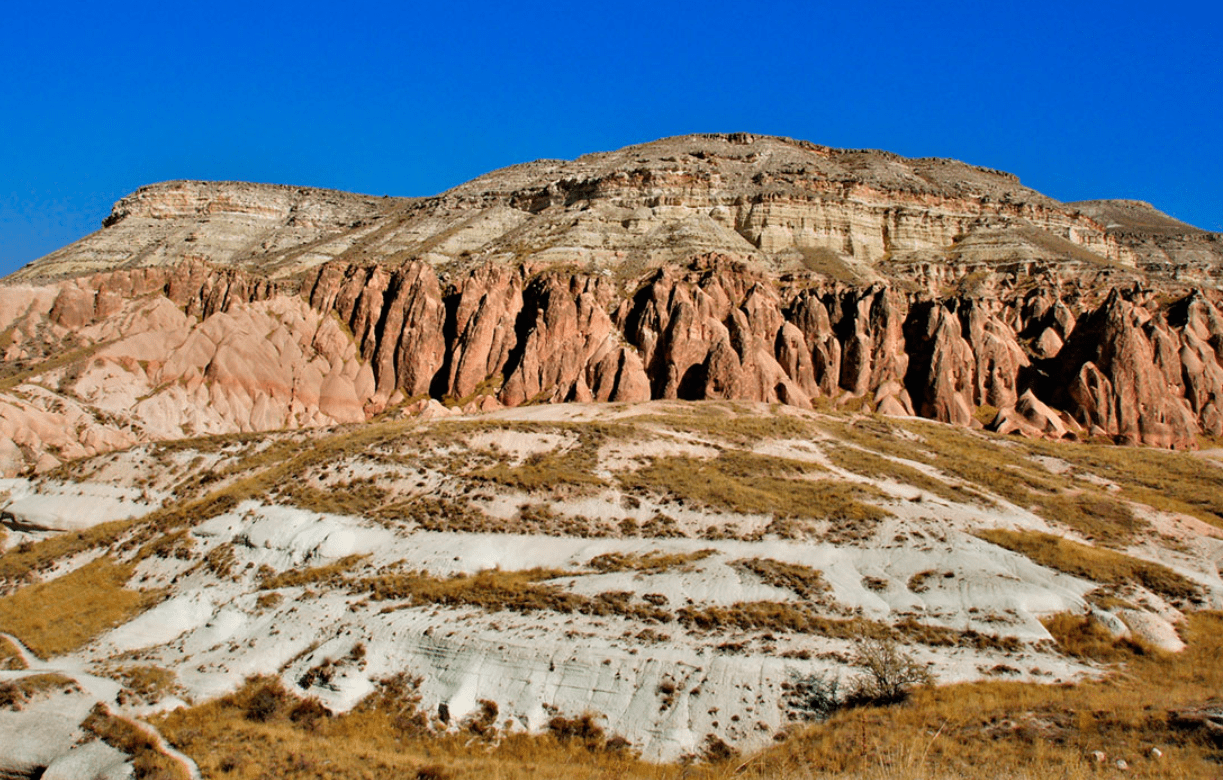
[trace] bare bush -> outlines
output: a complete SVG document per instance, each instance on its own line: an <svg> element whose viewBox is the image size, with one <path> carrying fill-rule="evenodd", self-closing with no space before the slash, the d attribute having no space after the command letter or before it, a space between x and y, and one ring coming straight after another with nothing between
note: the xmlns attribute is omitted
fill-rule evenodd
<svg viewBox="0 0 1223 780"><path fill-rule="evenodd" d="M854 663L861 671L849 696L849 704L890 704L904 701L912 686L933 684L933 675L909 653L902 650L895 640L887 637L862 639L856 642Z"/></svg>

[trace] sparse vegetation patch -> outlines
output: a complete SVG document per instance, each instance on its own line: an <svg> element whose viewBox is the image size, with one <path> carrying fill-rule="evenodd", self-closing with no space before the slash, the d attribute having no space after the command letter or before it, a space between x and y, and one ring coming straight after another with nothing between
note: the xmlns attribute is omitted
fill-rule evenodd
<svg viewBox="0 0 1223 780"><path fill-rule="evenodd" d="M636 571L645 574L657 574L668 570L691 571L694 564L716 553L713 549L704 549L686 553L669 553L662 551L653 551L641 554L613 552L600 555L590 560L588 565L599 572Z"/></svg>
<svg viewBox="0 0 1223 780"><path fill-rule="evenodd" d="M754 575L766 584L792 591L801 598L809 601L818 602L830 593L831 589L821 571L803 565L761 558L735 560L731 565L736 568Z"/></svg>
<svg viewBox="0 0 1223 780"><path fill-rule="evenodd" d="M689 457L656 458L637 470L619 476L624 489L675 497L704 508L753 514L771 514L777 517L847 520L857 522L873 522L888 516L886 511L865 502L872 499L884 500L883 494L867 487L824 479L812 479L807 476L823 470L818 465L734 451L707 460Z"/></svg>
<svg viewBox="0 0 1223 780"><path fill-rule="evenodd" d="M264 590L273 590L290 587L300 587L316 584L337 586L344 582L344 575L368 557L368 555L351 555L322 566L291 570L266 576L261 579L260 588Z"/></svg>
<svg viewBox="0 0 1223 780"><path fill-rule="evenodd" d="M1160 564L1140 560L1117 552L1091 547L1059 537L1038 532L989 529L977 533L982 539L1028 557L1038 564L1115 588L1139 585L1175 603L1197 603L1203 598L1201 588L1191 580Z"/></svg>
<svg viewBox="0 0 1223 780"><path fill-rule="evenodd" d="M610 777L629 777L650 780L713 780L721 776L716 768L642 763L626 740L607 734L595 715L553 716L543 734L504 733L499 727L496 702L483 702L473 717L454 732L438 731L444 725L422 710L416 680L401 674L379 681L376 690L349 712L332 716L311 699L299 699L273 678L252 678L236 692L198 706L177 710L159 719L155 725L177 748L195 757L204 776L252 780L271 776L299 780L363 778L367 780L480 780L491 777L521 780L552 777L579 780L603 780Z"/></svg>
<svg viewBox="0 0 1223 780"><path fill-rule="evenodd" d="M38 657L49 658L79 649L104 631L128 621L161 600L162 593L130 590L125 587L134 567L129 564L118 564L104 557L48 582L26 586L15 593L0 599L0 629L17 637Z"/></svg>
<svg viewBox="0 0 1223 780"><path fill-rule="evenodd" d="M0 682L0 709L19 711L30 701L55 691L74 688L76 684L72 679L57 673L41 673Z"/></svg>

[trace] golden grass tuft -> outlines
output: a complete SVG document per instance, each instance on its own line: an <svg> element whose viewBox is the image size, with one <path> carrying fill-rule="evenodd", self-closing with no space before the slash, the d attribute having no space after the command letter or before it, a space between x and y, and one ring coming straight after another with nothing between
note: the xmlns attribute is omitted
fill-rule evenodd
<svg viewBox="0 0 1223 780"><path fill-rule="evenodd" d="M1075 472L1054 474L1028 456L1041 455L1066 460L1088 474L1119 479L1122 473L1136 475L1141 469L1122 469L1123 457L1104 448L1074 443L1029 442L922 421L891 421L880 418L866 418L852 422L830 421L824 423L825 432L855 447L827 447L830 460L848 470L868 476L892 477L953 500L984 499L976 490L993 494L1103 544L1119 547L1147 528L1147 523L1134 515L1127 504L1096 484L1077 477ZM923 474L904 471L904 467L866 451L925 463L972 488L949 487ZM1123 490L1122 496L1158 507L1162 504L1147 492L1141 495ZM1201 469L1191 469L1178 461L1177 470L1205 479ZM1173 453L1143 451L1142 458L1156 461ZM1124 448L1125 453L1140 449Z"/></svg>
<svg viewBox="0 0 1223 780"><path fill-rule="evenodd" d="M810 421L799 416L777 413L776 407L766 415L758 409L723 401L699 401L671 407L660 413L635 416L630 422L652 425L683 433L698 434L733 445L753 446L763 441L776 440L810 440L815 428Z"/></svg>
<svg viewBox="0 0 1223 780"><path fill-rule="evenodd" d="M350 555L332 563L317 567L288 571L264 577L259 584L262 590L273 590L290 587L301 587L314 584L338 585L344 582L344 574L370 556L366 555Z"/></svg>
<svg viewBox="0 0 1223 780"><path fill-rule="evenodd" d="M1128 660L1135 655L1148 655L1157 651L1144 644L1133 639L1116 637L1089 615L1077 615L1069 613L1057 613L1041 621L1064 653L1078 658L1109 663Z"/></svg>
<svg viewBox="0 0 1223 780"><path fill-rule="evenodd" d="M1012 651L1021 649L1022 643L1013 637L985 634L972 630L959 630L919 623L909 618L893 626L860 617L832 618L821 615L806 605L777 601L738 602L728 606L688 606L677 611L678 621L688 629L701 631L763 631L808 634L853 641L868 640L902 641L938 647L958 647Z"/></svg>
<svg viewBox="0 0 1223 780"><path fill-rule="evenodd" d="M785 743L751 758L738 776L758 780L835 777L922 778L1061 778L1071 780L1106 778L1204 778L1217 776L1223 748L1206 730L1189 728L1175 713L1203 705L1213 693L1223 689L1223 614L1212 612L1189 614L1182 633L1189 646L1182 654L1131 655L1120 673L1070 686L996 681L917 689L903 706L845 709L819 725L796 730ZM1108 755L1107 763L1096 764L1090 755L1098 749ZM1126 760L1128 770L1116 769L1116 759ZM1152 748L1159 748L1163 757L1152 757Z"/></svg>
<svg viewBox="0 0 1223 780"><path fill-rule="evenodd" d="M174 672L159 666L149 665L126 665L105 668L105 674L122 682L125 689L119 693L118 704L125 705L134 701L138 703L151 704L169 696L181 693L182 689Z"/></svg>
<svg viewBox="0 0 1223 780"><path fill-rule="evenodd" d="M369 516L377 511L387 500L388 491L378 486L372 477L318 488L294 480L278 487L276 500L304 509L316 512L343 515Z"/></svg>
<svg viewBox="0 0 1223 780"><path fill-rule="evenodd" d="M495 702L485 702L471 722L452 733L435 733L414 692L413 680L401 676L384 681L375 692L348 713L330 715L311 707L285 690L276 679L254 678L233 694L161 717L155 724L172 744L197 760L204 776L249 780L268 777L308 780L316 778L366 780L482 780L490 777L509 780L640 778L644 780L713 780L724 776L724 768L651 764L640 761L622 739L607 736L593 717L554 718L547 732L539 735L507 734L498 731L486 716L497 709Z"/></svg>
<svg viewBox="0 0 1223 780"><path fill-rule="evenodd" d="M943 481L930 476L915 468L861 448L842 445L833 445L824 448L825 453L834 466L868 478L891 480L917 488L956 503L961 503L972 497L954 489Z"/></svg>
<svg viewBox="0 0 1223 780"><path fill-rule="evenodd" d="M555 453L530 454L520 465L498 464L472 472L471 476L480 481L491 482L505 487L528 492L551 489L562 485L596 487L605 486L605 482L593 473L596 464L580 454L571 452Z"/></svg>
<svg viewBox="0 0 1223 780"><path fill-rule="evenodd" d="M518 571L486 570L474 574L440 578L426 573L386 574L353 582L355 591L369 593L374 600L407 600L410 606L433 604L452 607L470 607L490 611L511 611L523 613L549 611L567 614L578 613L595 616L617 615L648 622L667 622L673 616L658 604L634 601L634 594L627 592L604 592L592 597L568 592L546 581L564 576L572 576L571 572L538 568Z"/></svg>
<svg viewBox="0 0 1223 780"><path fill-rule="evenodd" d="M117 750L132 756L135 777L162 780L190 780L187 771L179 762L162 752L156 740L141 728L125 718L113 714L103 705L99 703L93 709L82 725L83 729Z"/></svg>
<svg viewBox="0 0 1223 780"><path fill-rule="evenodd" d="M118 564L107 558L102 558L48 582L29 585L8 596L0 598L0 629L17 637L38 657L48 658L77 650L105 631L129 620L161 600L161 592L140 592L124 588L135 566L128 564Z"/></svg>
<svg viewBox="0 0 1223 780"><path fill-rule="evenodd" d="M1139 585L1175 603L1183 604L1201 602L1202 588L1189 579L1160 564L1144 561L1113 551L1092 547L1059 537L1038 532L988 529L978 532L978 536L989 542L1026 556L1038 564L1115 588Z"/></svg>
<svg viewBox="0 0 1223 780"><path fill-rule="evenodd" d="M27 666L17 648L7 637L0 637L0 670L7 671L17 671L26 669Z"/></svg>
<svg viewBox="0 0 1223 780"><path fill-rule="evenodd" d="M58 673L41 673L0 682L0 709L21 710L26 703L54 691L73 688L76 684L72 679Z"/></svg>
<svg viewBox="0 0 1223 780"><path fill-rule="evenodd" d="M111 544L139 522L135 520L121 520L95 525L83 531L58 534L29 545L19 545L0 555L0 582L11 585L30 582L36 572L44 570L60 559L86 551L105 547Z"/></svg>
<svg viewBox="0 0 1223 780"><path fill-rule="evenodd" d="M635 571L645 574L656 574L671 570L692 571L696 563L717 553L712 549L704 549L686 553L669 553L661 551L653 551L641 554L614 552L599 555L589 561L588 566L600 572Z"/></svg>
<svg viewBox="0 0 1223 780"><path fill-rule="evenodd" d="M618 475L624 489L675 497L705 508L752 514L770 514L780 518L804 518L859 522L875 522L889 515L886 511L864 502L873 499L886 499L883 494L870 488L826 479L811 479L807 476L824 470L819 465L737 451L727 451L712 459L685 457L654 458L638 470Z"/></svg>
<svg viewBox="0 0 1223 780"><path fill-rule="evenodd" d="M776 587L790 590L801 598L811 601L819 601L831 592L831 588L819 570L803 565L762 558L740 559L731 563L733 567L753 574L766 584Z"/></svg>
<svg viewBox="0 0 1223 780"><path fill-rule="evenodd" d="M1022 446L1035 453L1057 457L1072 463L1075 467L1117 483L1122 496L1160 510L1187 514L1219 527L1223 527L1223 470L1208 460L1192 454L1141 447L1123 447L1093 444L1063 444L1039 441L1023 441Z"/></svg>

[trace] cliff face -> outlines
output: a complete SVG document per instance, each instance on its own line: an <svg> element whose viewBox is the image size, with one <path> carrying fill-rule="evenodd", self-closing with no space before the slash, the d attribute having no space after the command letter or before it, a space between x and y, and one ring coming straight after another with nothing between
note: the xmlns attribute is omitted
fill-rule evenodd
<svg viewBox="0 0 1223 780"><path fill-rule="evenodd" d="M908 160L880 152L833 150L790 140L739 136L682 137L566 162L542 161L498 171L433 198L412 201L265 185L179 182L145 188L117 203L105 229L24 269L0 287L0 466L8 473L152 439L361 421L404 404L419 410L430 398L471 410L540 402L742 399L807 407L865 401L881 412L1039 436L1109 439L1165 447L1193 447L1199 434L1223 435L1223 317L1211 249L1217 239L1133 202L1060 205L1001 173L944 160ZM1176 242L1192 242L1195 251L1177 255Z"/></svg>
<svg viewBox="0 0 1223 780"><path fill-rule="evenodd" d="M682 268L662 268L622 299L605 279L572 272L546 272L533 276L494 266L482 267L444 290L428 266L417 262L391 274L381 269L329 266L320 272L309 294L313 308L333 311L350 327L377 377L376 407L388 403L394 392L466 399L481 390L501 403L667 399L744 399L809 407L820 399L842 400L870 395L880 410L970 426L982 406L999 409L994 427L1031 434L1096 436L1166 447L1192 447L1197 433L1223 434L1223 320L1216 300L1197 290L1167 304L1143 289L1111 288L1102 301L1081 297L1078 290L1036 289L993 297L962 295L931 299L882 285L865 288L778 282L728 258L709 254Z"/></svg>
<svg viewBox="0 0 1223 780"><path fill-rule="evenodd" d="M906 159L881 151L831 149L788 139L733 134L674 138L566 161L540 161L496 171L434 197L410 199L365 196L322 190L229 182L170 182L142 188L116 204L104 229L17 272L15 279L33 281L136 266L172 266L187 259L275 278L307 279L326 261L394 266L419 258L442 270L465 271L489 261L508 263L572 263L616 273L624 267L679 262L710 251L733 255L774 271L813 271L851 284L909 280L918 265L952 269L959 275L1017 261L1128 268L1142 263L1201 282L1223 262L1223 248L1216 242L1163 235L1158 243L1129 229L1110 227L1116 221L1097 204L1062 204L1021 185L1014 176L950 160Z"/></svg>
<svg viewBox="0 0 1223 780"><path fill-rule="evenodd" d="M714 253L657 270L624 287L598 273L488 264L444 281L423 261L392 268L327 263L300 289L200 265L112 272L41 287L6 287L0 291L6 374L0 401L0 450L9 473L152 439L363 421L394 407L431 398L473 410L540 402L737 399L811 407L865 400L882 413L925 417L954 424L1058 438L1104 437L1118 442L1180 448L1193 447L1199 434L1223 435L1223 318L1218 294L1197 290L1170 297L1141 287L1085 289L1081 276L1034 287L933 297L881 284L861 287L803 278L780 279Z"/></svg>

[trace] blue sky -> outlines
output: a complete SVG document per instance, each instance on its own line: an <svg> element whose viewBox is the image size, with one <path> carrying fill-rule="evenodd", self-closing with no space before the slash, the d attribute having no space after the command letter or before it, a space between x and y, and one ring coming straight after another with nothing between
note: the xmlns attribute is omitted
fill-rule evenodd
<svg viewBox="0 0 1223 780"><path fill-rule="evenodd" d="M791 136L834 146L883 148L909 156L947 156L1016 173L1024 183L1060 200L1137 197L1197 226L1223 231L1223 49L1218 40L1223 14L1218 4L846 2L553 3L240 3L218 0L211 3L20 3L7 6L0 38L0 275L95 230L115 200L145 183L179 178L230 179L328 187L376 194L428 195L498 167L541 157L567 158L686 132L743 131Z"/></svg>

